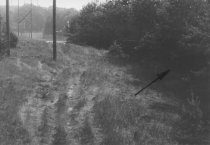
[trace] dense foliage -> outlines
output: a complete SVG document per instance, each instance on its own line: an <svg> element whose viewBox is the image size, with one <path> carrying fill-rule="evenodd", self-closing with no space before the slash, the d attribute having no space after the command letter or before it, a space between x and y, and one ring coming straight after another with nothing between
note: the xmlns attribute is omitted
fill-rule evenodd
<svg viewBox="0 0 210 145"><path fill-rule="evenodd" d="M91 3L84 7L81 11L79 16L74 17L68 30L69 34L68 41L75 43L94 46L98 48L109 49L111 54L115 56L121 56L123 61L126 59L135 64L131 71L134 74L142 81L147 81L154 77L154 72L159 72L168 68L172 70L170 76L156 87L163 93L175 96L184 104L190 108L182 110L182 116L179 122L175 126L179 128L176 135L177 139L180 143L191 144L195 143L201 139L199 135L202 135L204 126L204 120L209 118L210 110L209 106L210 102L209 95L210 92L209 87L209 61L210 55L209 51L210 41L210 6L208 1L204 0L113 0L102 4ZM192 94L197 97L198 95L197 105L194 103L189 104Z"/></svg>
<svg viewBox="0 0 210 145"><path fill-rule="evenodd" d="M157 0L114 0L103 4L91 3L84 7L81 12L79 16L73 21L69 31L77 34L74 38L81 43L85 43L89 45L94 45L102 47L110 46L114 40L123 41L137 41L141 40L148 45L153 46L146 41L151 41L155 43L159 43L160 46L164 46L176 48L180 46L189 44L190 42L199 43L202 41L207 41L207 34L209 30L209 26L207 25L209 21L209 14L207 2L203 0ZM91 38L96 38L94 42ZM196 41L194 42L194 38Z"/></svg>
<svg viewBox="0 0 210 145"><path fill-rule="evenodd" d="M68 31L71 34L67 41L76 43L95 46L99 48L111 48L113 51L113 44L119 46L115 49L123 49L116 52L123 52L135 61L142 65L145 65L149 70L154 72L154 67L157 71L168 68L171 68L175 74L174 79L176 79L186 86L190 86L191 88L184 88L182 84L180 87L182 96L189 95L191 89L198 95L201 97L201 95L206 97L209 93L208 88L208 71L208 60L210 40L210 6L207 1L203 0L114 0L101 4L91 3L84 7L80 13L80 15L74 18ZM193 80L194 82L182 81L185 80ZM207 101L206 98L203 100Z"/></svg>
<svg viewBox="0 0 210 145"><path fill-rule="evenodd" d="M1 35L0 44L0 57L5 55L7 51L7 40L6 35L2 36ZM15 48L17 45L18 41L18 37L12 32L10 34L10 46L11 48Z"/></svg>

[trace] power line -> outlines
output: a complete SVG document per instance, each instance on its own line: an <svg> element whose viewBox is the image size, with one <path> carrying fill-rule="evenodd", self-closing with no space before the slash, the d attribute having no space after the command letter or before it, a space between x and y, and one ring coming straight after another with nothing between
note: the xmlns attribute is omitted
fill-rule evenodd
<svg viewBox="0 0 210 145"><path fill-rule="evenodd" d="M31 4L30 9L22 18L23 19L20 19L19 10L20 9L19 4L19 0L18 1L18 37L19 35L19 29L20 23L22 23L25 19L26 21L26 19L30 14L30 33L29 37L32 38L33 30L33 21L32 23L33 19L33 11L32 13L33 9L33 2L34 1L30 0L30 6ZM24 6L26 2L25 0L24 0ZM24 25L24 30L26 27L25 26L25 22Z"/></svg>
<svg viewBox="0 0 210 145"><path fill-rule="evenodd" d="M26 19L31 13L31 9L29 12L25 14L25 15L22 19L17 22L20 23Z"/></svg>

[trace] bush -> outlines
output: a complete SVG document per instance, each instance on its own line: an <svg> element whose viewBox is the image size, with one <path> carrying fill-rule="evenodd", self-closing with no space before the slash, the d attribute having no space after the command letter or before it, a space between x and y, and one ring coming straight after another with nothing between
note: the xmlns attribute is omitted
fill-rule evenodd
<svg viewBox="0 0 210 145"><path fill-rule="evenodd" d="M123 54L129 55L129 60L141 66L141 70L147 69L147 72L153 72L156 67L158 70L169 68L173 70L174 78L170 80L172 85L167 85L168 89L167 91L170 91L181 98L189 94L190 87L194 88L196 95L201 96L201 103L205 103L205 106L209 106L206 101L209 93L207 78L208 78L208 66L209 68L207 51L209 50L210 42L210 17L209 4L203 0L122 0L116 0L101 4L93 3L89 4L83 8L79 16L72 21L71 33L75 34L68 38L73 42L95 46L99 48L112 49L113 56L118 57ZM206 70L203 76L196 77L192 72L198 72L202 70ZM174 86L180 86L179 91L174 90ZM189 81L183 81L182 78L189 78ZM114 44L116 40L119 44ZM173 85L175 81L177 84ZM180 92L179 95L175 93ZM141 79L146 77L142 76Z"/></svg>
<svg viewBox="0 0 210 145"><path fill-rule="evenodd" d="M0 40L0 55L2 56L6 54L7 44L7 39L8 38L4 37ZM10 35L10 47L14 48L15 47L16 47L18 42L18 38L15 34L11 32Z"/></svg>
<svg viewBox="0 0 210 145"><path fill-rule="evenodd" d="M109 54L116 57L117 56L122 56L123 54L122 48L120 44L116 41L114 41L114 42L109 48Z"/></svg>
<svg viewBox="0 0 210 145"><path fill-rule="evenodd" d="M142 80L151 74L151 72L158 71L163 69L170 68L173 72L168 80L164 82L157 87L163 93L171 93L176 96L183 102L187 100L185 96L189 96L190 90L192 88L196 95L200 96L201 106L200 106L204 115L200 117L198 112L193 112L196 107L183 111L182 121L187 124L190 125L193 118L188 112L199 115L195 118L201 121L205 117L209 119L209 95L210 91L208 87L209 85L209 76L208 69L209 67L208 52L210 44L210 10L209 12L210 4L204 0L113 0L99 5L96 3L92 3L83 8L79 16L72 21L71 33L75 34L68 37L75 42L90 45L106 49L110 49L110 53L112 56L119 57L124 53L132 58L132 65L134 66L132 72L134 74L139 71L138 77ZM195 75L196 72L200 72L204 72L200 75ZM191 135L191 131L187 131L186 135ZM138 71L136 66L141 67ZM199 129L196 133L200 133ZM183 134L185 133L181 133L180 138ZM195 134L190 137L193 138ZM193 129L196 130L197 126Z"/></svg>
<svg viewBox="0 0 210 145"><path fill-rule="evenodd" d="M10 47L14 47L13 48L17 46L18 41L18 37L12 32L10 34Z"/></svg>

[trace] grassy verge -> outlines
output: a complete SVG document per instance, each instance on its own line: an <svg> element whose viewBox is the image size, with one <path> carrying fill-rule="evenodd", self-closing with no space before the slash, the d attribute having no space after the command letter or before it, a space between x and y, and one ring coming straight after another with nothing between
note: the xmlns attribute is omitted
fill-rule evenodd
<svg viewBox="0 0 210 145"><path fill-rule="evenodd" d="M163 106L168 105L172 110L179 107L179 103L171 98L167 98L157 92L150 90L147 91L137 97L133 95L138 88L134 83L136 80L130 75L126 73L127 67L122 67L116 66L108 62L106 56L102 56L97 59L98 57L92 61L87 60L87 69L82 72L77 82L77 87L71 95L71 99L76 100L73 105L71 102L66 106L72 106L68 114L69 114L68 122L69 126L67 130L72 144L92 144L99 145L97 144L111 145L122 144L120 145L129 144L161 145L163 144L174 145L179 144L174 137L174 125L180 118L179 112L175 111L167 111L167 108L163 111L157 109L154 104L163 104ZM79 60L83 59L85 56L80 55ZM71 50L69 50L69 55L71 55Z"/></svg>
<svg viewBox="0 0 210 145"><path fill-rule="evenodd" d="M19 42L18 46L11 51L11 56L0 61L0 105L1 103L0 118L1 125L0 128L0 144L4 145L15 144L21 145L28 144L39 144L40 140L45 140L45 143L50 142L52 135L55 131L54 126L56 126L55 121L52 117L55 118L54 112L54 108L53 103L57 98L62 93L63 89L61 85L67 83L59 79L59 75L64 71L66 66L69 65L69 61L62 56L63 55L59 50L58 53L59 58L57 62L53 62L51 57L52 51L47 43L41 41L29 40L24 39ZM43 132L51 138L44 139L40 136ZM59 87L58 81L62 81L62 83ZM45 130L39 130L41 126ZM54 90L56 87L57 91Z"/></svg>
<svg viewBox="0 0 210 145"><path fill-rule="evenodd" d="M10 58L6 58L0 61L0 102L1 106L0 113L0 144L5 145L15 144L22 145L31 145L35 144L40 145L65 145L69 144L76 145L114 145L118 144L123 145L135 145L139 144L146 145L176 145L183 143L183 139L190 139L202 132L202 128L189 138L189 128L199 129L199 119L200 111L196 100L191 100L189 106L183 107L179 101L152 90L147 90L137 97L133 95L140 87L134 83L139 81L131 75L127 73L129 66L118 66L111 64L106 56L106 51L102 51L89 47L84 47L72 44L64 45L58 45L58 61L52 62L52 50L50 44L41 41L27 40L21 40L16 49L12 50ZM187 128L185 133L181 126L188 122L187 118L193 120L192 126ZM194 109L194 113L190 114L192 109Z"/></svg>

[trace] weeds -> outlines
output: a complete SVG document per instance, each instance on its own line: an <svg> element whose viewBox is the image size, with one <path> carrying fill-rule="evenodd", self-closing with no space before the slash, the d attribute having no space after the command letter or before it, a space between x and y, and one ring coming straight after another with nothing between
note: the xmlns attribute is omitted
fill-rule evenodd
<svg viewBox="0 0 210 145"><path fill-rule="evenodd" d="M18 91L11 82L11 80L8 80L8 84L4 86L1 86L0 93L0 105L1 103L0 110L0 143L3 145L14 144L18 143L21 144L25 144L29 142L30 142L30 138L29 134L26 129L22 126L21 122L19 119L18 112L18 108L21 103L23 100L22 96L24 93L25 92Z"/></svg>
<svg viewBox="0 0 210 145"><path fill-rule="evenodd" d="M79 110L85 106L86 100L84 99L79 100L78 102L74 107L74 109Z"/></svg>
<svg viewBox="0 0 210 145"><path fill-rule="evenodd" d="M49 140L51 133L52 128L50 125L49 117L50 119L49 109L47 108L45 109L44 110L41 117L41 123L39 127L38 128L38 134L39 132L38 136L40 136L41 140L40 138L40 143L43 144L49 144Z"/></svg>
<svg viewBox="0 0 210 145"><path fill-rule="evenodd" d="M137 100L134 99L122 100L118 98L107 97L101 102L95 104L93 109L94 115L94 120L97 125L96 126L101 129L102 134L104 135L103 144L108 145L114 145L119 144L124 145L129 144L154 145L171 144L169 145L176 144L171 139L170 135L172 130L170 125L169 127L165 122L161 122L153 117L151 116L149 120L144 116L150 116L151 111L147 108Z"/></svg>
<svg viewBox="0 0 210 145"><path fill-rule="evenodd" d="M94 137L91 126L90 127L90 122L89 124L87 117L84 122L82 128L81 126L79 133L78 131L78 135L77 137L79 138L81 145L93 145L94 141Z"/></svg>
<svg viewBox="0 0 210 145"><path fill-rule="evenodd" d="M167 145L190 144L203 145L200 139L204 137L205 131L205 124L202 120L202 113L200 109L199 98L193 96L181 109L179 102L170 99L166 99L154 91L143 94L135 98L132 95L136 87L132 84L133 78L124 72L127 69L114 66L105 61L101 52L92 48L85 48L80 46L72 45L61 46L62 51L65 50L65 54L61 51L59 53L59 58L57 63L50 63L50 50L42 48L47 44L40 44L40 48L36 48L36 43L22 43L20 47L24 47L27 51L20 50L16 55L17 57L25 55L29 56L29 58L20 58L21 64L20 66L12 64L17 62L16 59L12 60L6 60L0 64L4 70L0 69L0 74L3 78L9 75L15 78L0 81L0 101L1 105L0 116L0 139L2 145L15 144L15 141L22 145L31 143L33 138L29 135L30 127L34 129L33 135L38 136L38 143L43 144L62 145L66 145L71 143L77 145ZM19 120L17 112L26 99L25 97L35 91L41 95L46 94L47 99L33 98L34 102L27 104L29 109L34 109L34 118L39 120L34 123L33 120L28 128ZM38 86L43 89L39 93L34 87L36 82L43 85ZM31 57L37 52L42 57L31 59ZM45 79L42 76L47 74L51 79ZM69 88L72 89L70 95L66 95ZM28 45L31 45L33 49L27 49ZM38 61L43 65L38 65ZM15 72L16 77L12 76ZM41 58L41 61L36 60Z"/></svg>
<svg viewBox="0 0 210 145"><path fill-rule="evenodd" d="M180 120L178 120L174 127L175 131L175 139L181 144L200 145L206 145L209 143L204 140L204 138L206 138L206 135L208 135L208 130L209 126L203 122L203 114L200 108L200 102L199 97L195 97L193 94L190 99L189 98L187 104L183 105L182 110L180 117Z"/></svg>
<svg viewBox="0 0 210 145"><path fill-rule="evenodd" d="M56 127L55 131L56 129L56 133L55 133L53 138L54 138L52 145L67 145L67 140L66 139L67 135L64 128L62 127Z"/></svg>

